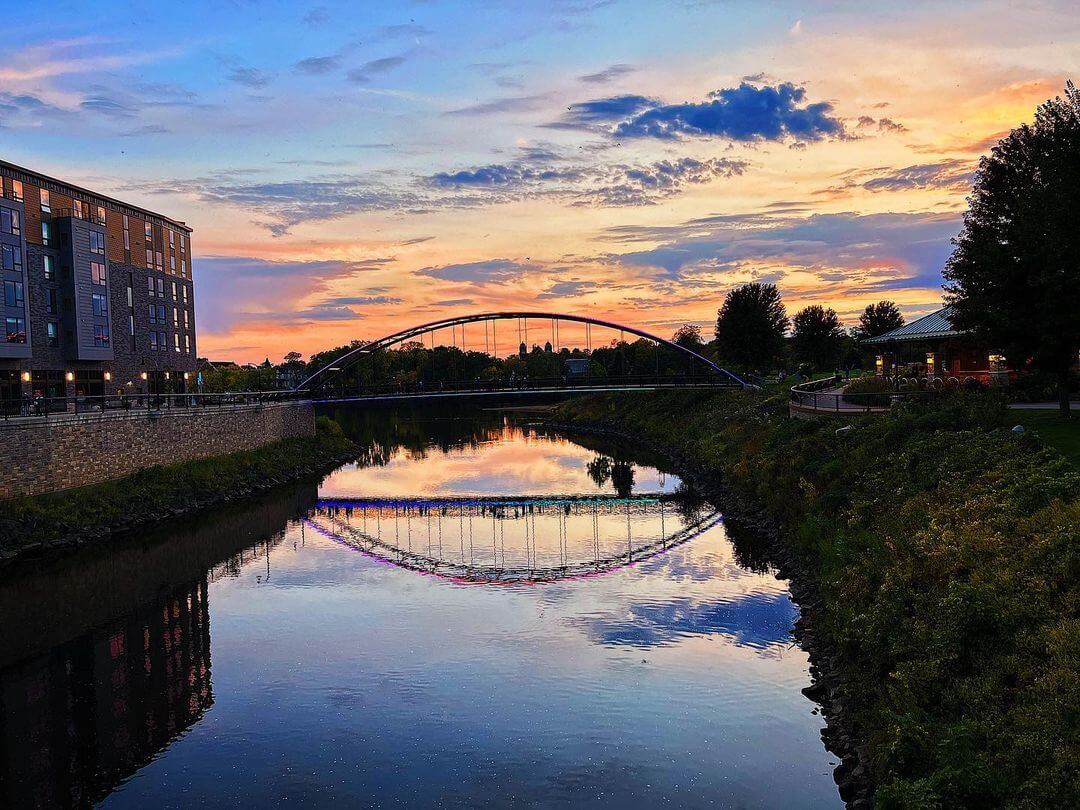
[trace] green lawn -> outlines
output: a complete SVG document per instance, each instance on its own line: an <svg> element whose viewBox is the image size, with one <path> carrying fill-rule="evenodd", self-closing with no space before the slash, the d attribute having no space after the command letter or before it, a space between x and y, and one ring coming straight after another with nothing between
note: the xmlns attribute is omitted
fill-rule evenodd
<svg viewBox="0 0 1080 810"><path fill-rule="evenodd" d="M1026 429L1035 431L1045 443L1062 453L1075 466L1080 468L1080 412L1074 411L1073 418L1067 422L1060 420L1056 410L1010 410L1008 418L1012 424L1022 424Z"/></svg>

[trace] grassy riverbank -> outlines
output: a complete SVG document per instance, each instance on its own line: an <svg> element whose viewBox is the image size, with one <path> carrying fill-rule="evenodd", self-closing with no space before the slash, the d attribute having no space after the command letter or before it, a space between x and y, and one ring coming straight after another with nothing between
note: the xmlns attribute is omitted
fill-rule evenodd
<svg viewBox="0 0 1080 810"><path fill-rule="evenodd" d="M73 490L7 501L0 506L0 562L102 538L111 532L157 521L326 470L329 466L353 456L358 449L331 419L318 417L316 436L286 439L255 450L179 464L149 468L130 477Z"/></svg>
<svg viewBox="0 0 1080 810"><path fill-rule="evenodd" d="M646 396L598 397L566 403L553 418L620 430L666 446L722 478L744 502L767 512L821 595L813 629L845 683L842 710L881 807L1080 807L1080 473L1033 434L1015 435L1007 429L1016 422L994 398L956 396L857 421L850 434L837 436L838 422L789 420L784 399L750 400L743 395L676 392Z"/></svg>

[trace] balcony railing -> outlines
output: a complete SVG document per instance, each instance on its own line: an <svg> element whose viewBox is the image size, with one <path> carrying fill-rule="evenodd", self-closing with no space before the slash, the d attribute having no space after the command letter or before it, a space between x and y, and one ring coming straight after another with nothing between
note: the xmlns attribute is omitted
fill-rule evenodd
<svg viewBox="0 0 1080 810"><path fill-rule="evenodd" d="M61 208L53 210L53 218L75 217L98 225L105 225L105 219L99 215L96 211L82 211L72 208Z"/></svg>

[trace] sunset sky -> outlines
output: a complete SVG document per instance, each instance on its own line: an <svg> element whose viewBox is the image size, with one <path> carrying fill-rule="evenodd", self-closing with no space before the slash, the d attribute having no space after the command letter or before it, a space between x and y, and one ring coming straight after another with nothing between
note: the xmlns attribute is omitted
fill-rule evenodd
<svg viewBox="0 0 1080 810"><path fill-rule="evenodd" d="M1017 2L789 2L580 0L315 4L220 1L211 4L9 3L0 55L0 157L184 220L193 227L199 353L216 359L279 360L286 351L310 352L447 315L517 307L598 315L668 335L685 321L712 328L718 303L731 286L755 279L778 283L791 313L810 302L831 305L849 325L868 302L891 297L911 316L939 307L941 276L979 154L1080 73L1080 15L1073 0Z"/></svg>

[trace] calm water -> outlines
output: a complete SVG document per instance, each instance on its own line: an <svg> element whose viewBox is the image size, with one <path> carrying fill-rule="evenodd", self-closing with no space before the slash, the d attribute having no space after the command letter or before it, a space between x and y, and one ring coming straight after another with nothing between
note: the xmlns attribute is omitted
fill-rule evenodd
<svg viewBox="0 0 1080 810"><path fill-rule="evenodd" d="M367 449L363 459L325 478L147 533L135 541L78 555L0 586L0 807L15 807L367 806L840 807L814 708L799 692L808 682L807 659L789 635L797 612L783 583L764 570L744 541L734 545L714 507L686 496L678 479L634 449L538 434L495 415L478 418L350 413L341 419Z"/></svg>

